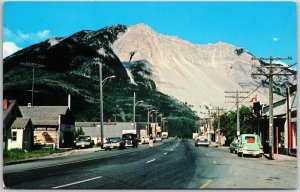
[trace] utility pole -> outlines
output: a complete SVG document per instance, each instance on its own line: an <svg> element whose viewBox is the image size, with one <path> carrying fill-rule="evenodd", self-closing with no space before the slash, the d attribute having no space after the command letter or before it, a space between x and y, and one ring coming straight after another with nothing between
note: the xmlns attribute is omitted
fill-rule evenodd
<svg viewBox="0 0 300 192"><path fill-rule="evenodd" d="M273 57L272 56L268 58L262 58L264 57L258 58L252 57L252 60L267 60L269 61L269 65L256 67L259 68L268 68L270 72L266 73L252 73L252 75L262 75L266 76L269 80L269 159L274 160L274 147L273 130L274 132L273 125L273 76L276 75L280 76L281 75L285 76L288 75L293 75L291 74L286 73L282 74L278 73L273 73L275 72L274 68L287 68L289 67L279 66L274 66L273 63L274 60L292 60L291 56L287 58Z"/></svg>
<svg viewBox="0 0 300 192"><path fill-rule="evenodd" d="M207 114L208 116L207 121L208 119L208 125L207 129L208 141L211 142L211 131L212 127L211 123L212 125L211 120L211 114L210 110L212 110L208 107L210 106L204 105L205 109L207 109L208 113L204 113L202 114Z"/></svg>
<svg viewBox="0 0 300 192"><path fill-rule="evenodd" d="M225 98L232 98L236 99L235 102L229 102L231 103L235 103L237 108L237 136L241 135L240 134L240 121L239 106L239 102L240 104L239 98L245 99L247 97L238 95L241 93L249 94L248 93L250 92L248 91L240 91L236 90L235 92L233 91L225 91L225 95L227 93L235 93L236 95L225 96Z"/></svg>
<svg viewBox="0 0 300 192"><path fill-rule="evenodd" d="M220 111L225 111L226 109L218 107L212 109L210 110L214 110L217 111L217 115L218 125L218 138L219 144L218 145L222 144L221 143L220 132L221 128L220 127Z"/></svg>

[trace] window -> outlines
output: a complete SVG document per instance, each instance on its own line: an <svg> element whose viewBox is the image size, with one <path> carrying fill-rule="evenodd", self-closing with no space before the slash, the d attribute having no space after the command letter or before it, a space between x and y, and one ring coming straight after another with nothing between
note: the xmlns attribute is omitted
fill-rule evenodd
<svg viewBox="0 0 300 192"><path fill-rule="evenodd" d="M17 141L17 133L18 132L14 131L12 133L12 141Z"/></svg>
<svg viewBox="0 0 300 192"><path fill-rule="evenodd" d="M255 143L255 138L253 137L246 137L247 143Z"/></svg>

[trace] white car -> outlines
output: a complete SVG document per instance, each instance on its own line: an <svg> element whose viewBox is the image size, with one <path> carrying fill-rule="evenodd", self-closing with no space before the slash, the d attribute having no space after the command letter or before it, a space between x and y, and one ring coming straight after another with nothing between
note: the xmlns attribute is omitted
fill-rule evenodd
<svg viewBox="0 0 300 192"><path fill-rule="evenodd" d="M118 149L124 149L125 147L125 141L119 137L110 137L112 138L107 138L105 143L104 143L103 147L105 150Z"/></svg>
<svg viewBox="0 0 300 192"><path fill-rule="evenodd" d="M209 143L207 139L197 139L197 141L195 143L195 147L202 146L209 147Z"/></svg>
<svg viewBox="0 0 300 192"><path fill-rule="evenodd" d="M149 142L149 137L145 136L147 137L142 137L141 139L141 143L144 144L148 144Z"/></svg>

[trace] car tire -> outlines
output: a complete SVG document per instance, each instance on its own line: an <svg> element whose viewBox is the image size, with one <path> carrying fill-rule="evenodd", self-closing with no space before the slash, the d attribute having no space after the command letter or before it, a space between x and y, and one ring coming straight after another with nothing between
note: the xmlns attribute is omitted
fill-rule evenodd
<svg viewBox="0 0 300 192"><path fill-rule="evenodd" d="M242 157L242 153L238 153L238 157Z"/></svg>
<svg viewBox="0 0 300 192"><path fill-rule="evenodd" d="M232 149L231 151L230 149L230 153L233 153Z"/></svg>

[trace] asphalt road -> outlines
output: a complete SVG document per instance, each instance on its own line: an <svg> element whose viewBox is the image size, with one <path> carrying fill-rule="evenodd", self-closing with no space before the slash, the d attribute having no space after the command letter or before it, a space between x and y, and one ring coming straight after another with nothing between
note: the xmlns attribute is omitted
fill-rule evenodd
<svg viewBox="0 0 300 192"><path fill-rule="evenodd" d="M155 148L150 148L146 145L141 145L136 149L132 149L109 151L100 151L87 154L21 164L8 166L4 166L4 180L6 187L13 189L189 189L209 188L218 189L253 188L294 188L297 182L296 178L297 172L297 162L286 162L278 163L262 158L240 158L233 154L229 153L228 149L217 148L213 147L195 147L192 140L169 140L156 144Z"/></svg>

